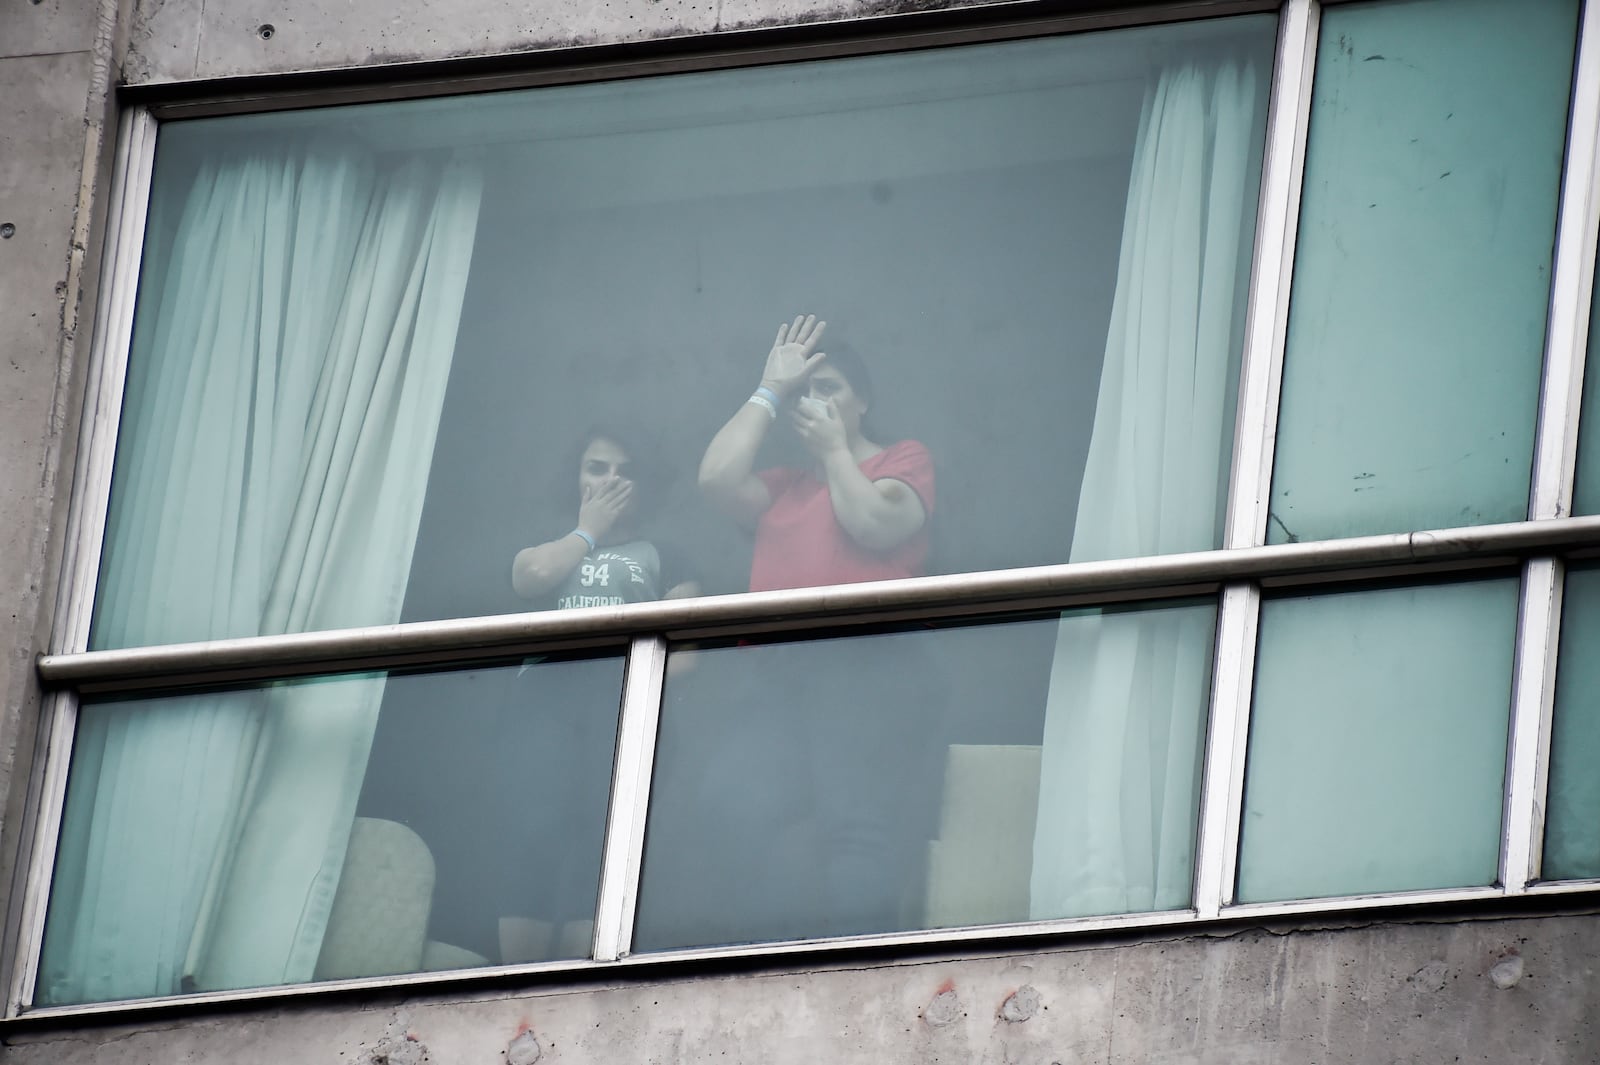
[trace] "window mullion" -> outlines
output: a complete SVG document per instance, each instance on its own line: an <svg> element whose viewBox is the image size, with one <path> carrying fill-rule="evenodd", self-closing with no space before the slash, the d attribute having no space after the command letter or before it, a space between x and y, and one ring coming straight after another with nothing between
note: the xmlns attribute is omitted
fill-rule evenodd
<svg viewBox="0 0 1600 1065"><path fill-rule="evenodd" d="M633 640L628 656L595 928L594 957L601 961L614 961L630 953L642 858L656 739L667 658L666 640L659 636L643 636Z"/></svg>
<svg viewBox="0 0 1600 1065"><path fill-rule="evenodd" d="M1317 0L1288 0L1280 21L1247 311L1237 424L1224 542L1226 548L1248 548L1264 544L1299 200L1304 164L1320 10ZM1236 868L1244 766L1260 600L1258 585L1243 582L1226 585L1221 597L1196 852L1195 906L1201 917L1213 917L1232 900Z"/></svg>
<svg viewBox="0 0 1600 1065"><path fill-rule="evenodd" d="M1280 22L1247 311L1235 443L1224 545L1231 548L1264 544L1298 215L1306 146L1320 9L1316 0L1288 0Z"/></svg>
<svg viewBox="0 0 1600 1065"><path fill-rule="evenodd" d="M123 112L113 167L105 244L100 265L90 358L51 643L53 653L73 653L87 648L108 505L153 172L157 124L147 107L135 106ZM75 693L60 692L44 696L32 776L24 807L23 847L15 868L12 912L6 924L6 955L12 961L6 984L4 1016L14 1016L32 1002L79 702Z"/></svg>
<svg viewBox="0 0 1600 1065"><path fill-rule="evenodd" d="M1563 517L1571 513L1600 218L1600 24L1600 4L1585 3L1580 29L1552 276L1529 516L1533 520ZM1500 881L1508 892L1521 892L1540 878L1550 740L1565 567L1558 558L1541 558L1525 562L1519 622L1511 729L1508 749Z"/></svg>
<svg viewBox="0 0 1600 1065"><path fill-rule="evenodd" d="M1226 585L1221 599L1201 802L1196 863L1195 906L1201 918L1211 918L1232 901L1236 872L1245 760L1261 598L1259 587L1251 582Z"/></svg>
<svg viewBox="0 0 1600 1065"><path fill-rule="evenodd" d="M134 107L123 114L113 180L106 241L98 286L100 296L93 328L91 356L62 570L62 592L57 601L51 653L69 653L84 650L88 644L123 399L151 187L157 126L148 108Z"/></svg>
<svg viewBox="0 0 1600 1065"><path fill-rule="evenodd" d="M14 949L8 954L12 961L4 1013L8 1017L17 1016L33 1002L66 791L67 776L76 729L78 698L75 692L58 692L45 697L36 757L44 762L43 772L34 774L23 815L30 828L24 830L24 851L17 864L13 890L15 925L9 928Z"/></svg>
<svg viewBox="0 0 1600 1065"><path fill-rule="evenodd" d="M1508 892L1519 893L1539 878L1556 661L1565 567L1558 558L1538 558L1524 563L1513 689L1512 714L1507 763L1500 881Z"/></svg>
<svg viewBox="0 0 1600 1065"><path fill-rule="evenodd" d="M1529 512L1531 519L1558 517L1570 514L1573 493L1578 427L1589 326L1600 206L1600 166L1596 166L1600 142L1600 4L1585 4L1573 88L1546 335L1541 398Z"/></svg>

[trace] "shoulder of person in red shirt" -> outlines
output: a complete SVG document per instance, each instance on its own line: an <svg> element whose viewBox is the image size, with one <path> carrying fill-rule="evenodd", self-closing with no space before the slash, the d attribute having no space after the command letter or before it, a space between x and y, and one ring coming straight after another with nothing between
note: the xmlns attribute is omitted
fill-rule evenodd
<svg viewBox="0 0 1600 1065"><path fill-rule="evenodd" d="M935 482L932 458L926 447L917 440L902 440L885 448L861 463L862 470L871 480L894 479L906 484L917 494L927 515L933 514L935 499Z"/></svg>

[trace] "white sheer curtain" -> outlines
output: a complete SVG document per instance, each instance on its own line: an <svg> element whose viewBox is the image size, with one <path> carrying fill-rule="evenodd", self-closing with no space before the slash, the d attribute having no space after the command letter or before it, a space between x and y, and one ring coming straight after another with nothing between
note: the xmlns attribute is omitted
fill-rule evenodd
<svg viewBox="0 0 1600 1065"><path fill-rule="evenodd" d="M1070 558L1080 561L1205 549L1213 546L1227 443L1238 292L1246 280L1243 245L1255 192L1251 146L1259 118L1258 74L1251 64L1228 60L1210 64L1187 63L1165 69L1148 90L1136 143L1110 331ZM1196 796L1214 619L1210 605L1123 612L1070 614L1061 619L1047 705L1029 910L1041 918L1186 907L1192 878Z"/></svg>
<svg viewBox="0 0 1600 1065"><path fill-rule="evenodd" d="M398 621L429 469L477 223L482 176L462 161L413 161L388 168L353 151L329 148L270 157L260 153L201 168L173 224L170 257L146 273L95 624L96 646L124 646ZM355 678L92 707L82 715L46 937L39 999L62 1002L161 995L181 990L309 980L337 881L383 688L382 678Z"/></svg>

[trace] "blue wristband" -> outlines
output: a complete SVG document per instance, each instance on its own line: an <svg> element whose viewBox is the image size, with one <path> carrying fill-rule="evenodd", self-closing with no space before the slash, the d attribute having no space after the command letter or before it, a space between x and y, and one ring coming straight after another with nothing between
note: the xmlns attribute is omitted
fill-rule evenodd
<svg viewBox="0 0 1600 1065"><path fill-rule="evenodd" d="M772 389L764 385L758 386L755 390L755 395L764 397L775 408L781 405L781 400L778 394Z"/></svg>
<svg viewBox="0 0 1600 1065"><path fill-rule="evenodd" d="M575 535L586 542L589 551L594 551L597 547L597 543L594 537L580 528L576 528L568 535Z"/></svg>

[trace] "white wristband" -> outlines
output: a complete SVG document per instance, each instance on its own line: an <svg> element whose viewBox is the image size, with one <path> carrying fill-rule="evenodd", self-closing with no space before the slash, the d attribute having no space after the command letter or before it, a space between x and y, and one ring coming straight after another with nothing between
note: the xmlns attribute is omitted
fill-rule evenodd
<svg viewBox="0 0 1600 1065"><path fill-rule="evenodd" d="M777 409L773 402L765 396L758 392L750 397L747 401L747 403L755 404L764 409L771 420L776 420L777 416Z"/></svg>

